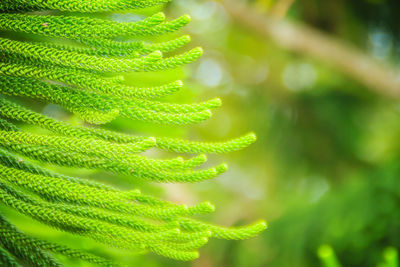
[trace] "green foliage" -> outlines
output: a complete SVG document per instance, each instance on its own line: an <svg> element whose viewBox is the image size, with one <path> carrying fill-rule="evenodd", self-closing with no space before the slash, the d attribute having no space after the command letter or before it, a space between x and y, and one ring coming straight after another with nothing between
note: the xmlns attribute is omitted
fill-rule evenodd
<svg viewBox="0 0 400 267"><path fill-rule="evenodd" d="M0 217L0 223L1 227L0 229L1 243L15 254L19 256L17 258L26 257L35 265L40 263L46 266L59 266L60 264L45 252L52 252L73 258L77 258L89 262L107 266L115 265L113 263L86 252L75 250L61 245L30 237L20 231L12 224L6 221L4 217ZM9 260L9 264L14 264L14 266L19 266L16 262L12 263L13 259L12 255L7 255L7 251L3 250L5 256L1 259ZM7 263L3 263L7 266Z"/></svg>
<svg viewBox="0 0 400 267"><path fill-rule="evenodd" d="M322 245L318 250L318 256L320 259L324 267L340 267L341 265L338 260L333 249L328 245Z"/></svg>
<svg viewBox="0 0 400 267"><path fill-rule="evenodd" d="M384 261L378 266L385 267L397 267L399 266L399 262L398 251L393 247L389 247L388 249L387 247L383 253L383 255Z"/></svg>
<svg viewBox="0 0 400 267"><path fill-rule="evenodd" d="M148 7L162 4L171 1L169 0L115 0L111 1L95 0L90 1L72 0L50 0L52 1L35 0L27 2L23 0L4 0L0 6L0 10L5 11L17 11L24 10L28 11L41 10L45 9L65 11L88 12L111 11L117 11L131 9Z"/></svg>
<svg viewBox="0 0 400 267"><path fill-rule="evenodd" d="M338 267L342 266L339 262L332 247L328 245L323 245L319 247L318 252L318 257L320 258L321 262L324 267ZM387 247L383 252L383 261L376 266L381 267L397 267L399 266L398 257L398 253L396 249L392 247Z"/></svg>
<svg viewBox="0 0 400 267"><path fill-rule="evenodd" d="M399 62L398 36L400 17L396 15L400 2L393 0L327 0L323 1L247 0L247 8L239 8L235 14L229 13L238 1L232 0L218 1L187 0L174 2L170 9L176 15L198 8L205 11L193 17L193 24L200 25L201 29L192 26L190 36L207 47L207 64L202 62L195 70L196 78L211 91L224 91L224 108L234 120L225 120L218 112L212 122L216 132L202 132L202 136L212 138L219 132L238 132L253 128L258 134L258 145L233 156L240 165L235 168L238 177L245 175L248 179L234 182L226 180L214 193L219 202L248 208L248 212L242 214L244 219L255 215L270 218L268 232L260 238L244 242L212 242L203 249L214 266L322 266L315 252L321 244L330 244L342 266L376 266L383 261L383 252L387 247L400 248L399 180L400 136L398 98L388 97L379 94L383 86L376 86L377 92L371 91L346 69L334 67L335 63L325 61L322 56L336 55L335 51L328 49L318 56L300 44L321 47L322 43L306 38L299 38L292 43L276 42L276 35L291 39L296 34L304 37L308 33L307 29L327 33L330 37L386 64L392 65L395 73ZM271 19L288 2L294 2L283 21L296 27L296 32L284 31ZM363 68L349 57L338 57L353 68ZM235 209L225 209L218 212L220 218L230 218ZM219 69L222 77L210 83L208 78ZM266 22L261 25L256 18L262 12ZM261 35L266 26L271 37ZM363 77L371 77L372 73L361 71ZM175 266L166 260L161 266ZM271 6L270 10L262 9L263 4Z"/></svg>
<svg viewBox="0 0 400 267"><path fill-rule="evenodd" d="M7 36L0 39L0 204L55 228L93 239L107 245L137 252L151 252L177 260L191 260L198 257L197 249L206 244L209 238L234 239L245 239L258 234L267 227L263 221L245 227L227 228L199 221L191 216L213 212L215 208L208 201L192 206L174 204L142 193L138 190L125 191L97 182L55 173L30 160L62 166L101 170L128 176L133 180L140 179L156 182L197 182L213 178L227 170L226 163L206 169L196 168L207 161L206 153L224 153L239 150L252 144L256 138L253 133L225 142L209 143L162 137L137 136L115 132L98 127L75 126L44 115L14 102L7 97L22 97L57 104L92 124L103 124L120 117L159 124L186 125L203 121L211 117L211 110L221 106L219 98L195 104L178 104L162 102L156 99L177 92L183 85L181 81L154 86L134 86L126 84L122 74L129 72L155 72L178 68L196 60L202 55L202 48L196 48L181 54L164 57L162 53L170 53L189 43L191 39L187 35L159 43L152 41L151 37L168 34L179 30L191 20L188 15L165 23L165 14L159 13L135 22L121 22L78 15L45 15L41 13L22 13L26 11L51 10L78 12L122 11L159 5L168 1L140 0L84 1L80 0L50 1L7 1L0 2L0 29ZM87 253L27 236L1 216L0 221L0 260L3 265L17 266L21 263L37 266L57 266L61 264L51 255L54 253L102 265L114 265L109 261ZM198 154L191 158L153 159L139 153L155 148L172 152ZM20 129L22 123L48 130L39 134ZM18 33L25 38L14 38ZM130 40L121 42L120 37ZM56 38L63 40L62 45Z"/></svg>

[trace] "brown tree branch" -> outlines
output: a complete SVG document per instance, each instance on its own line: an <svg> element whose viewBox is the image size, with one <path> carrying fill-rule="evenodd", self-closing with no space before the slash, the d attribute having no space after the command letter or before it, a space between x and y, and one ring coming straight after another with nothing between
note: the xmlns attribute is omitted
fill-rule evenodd
<svg viewBox="0 0 400 267"><path fill-rule="evenodd" d="M303 54L324 62L328 64L378 93L391 97L400 98L400 75L392 68L378 61L364 53L352 45L338 39L304 24L275 19L267 15L261 15L257 13L252 9L244 6L240 6L233 0L224 0L223 4L234 20L264 37L272 40L285 49Z"/></svg>
<svg viewBox="0 0 400 267"><path fill-rule="evenodd" d="M271 12L271 15L272 13L274 17L279 18L284 18L292 5L296 1L294 0L279 0L274 6Z"/></svg>

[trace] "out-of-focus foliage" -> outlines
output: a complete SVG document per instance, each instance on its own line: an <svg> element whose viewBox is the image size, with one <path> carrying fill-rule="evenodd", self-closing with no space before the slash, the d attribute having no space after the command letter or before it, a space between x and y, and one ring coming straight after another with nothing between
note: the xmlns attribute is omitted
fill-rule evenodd
<svg viewBox="0 0 400 267"><path fill-rule="evenodd" d="M242 129L254 128L259 137L258 145L240 155L235 153L230 159L236 162L236 168L222 177L217 202L249 207L246 213L237 214L234 209L225 209L225 215L218 218L221 222L247 220L255 214L261 214L270 221L270 230L262 235L264 239L232 244L220 242L206 250L209 256L200 258L197 266L286 266L318 266L322 264L318 257L318 248L325 244L330 244L341 266L376 266L384 261L384 252L389 246L398 251L400 247L399 189L400 169L400 119L399 100L383 96L374 92L343 71L310 57L288 51L272 40L260 35L258 29L246 27L229 14L228 1L181 1L174 4L185 10L194 10L190 34L195 42L204 44L207 53L193 70L195 79L206 88L206 93L225 93L225 111L235 119L235 123L217 115L210 123L223 134L233 135ZM398 1L346 0L295 0L284 17L294 24L302 23L348 43L372 58L391 66L397 72L400 52L398 43L400 19L397 14L400 10ZM279 0L260 0L256 1L232 1L246 3L255 12L271 18ZM201 127L194 131L214 138L216 133L208 133ZM228 178L235 177L236 182L229 182Z"/></svg>

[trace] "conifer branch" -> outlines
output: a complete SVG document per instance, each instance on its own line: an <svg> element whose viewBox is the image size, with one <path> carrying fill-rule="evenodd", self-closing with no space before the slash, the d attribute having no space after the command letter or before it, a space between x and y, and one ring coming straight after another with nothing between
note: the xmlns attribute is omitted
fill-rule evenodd
<svg viewBox="0 0 400 267"><path fill-rule="evenodd" d="M203 52L201 48L195 48L181 54L162 56L188 44L191 38L186 35L156 43L148 37L161 36L178 31L191 20L187 15L166 22L164 13L158 13L136 22L123 22L73 15L41 15L24 11L53 10L85 13L108 11L122 11L165 4L169 0L72 0L42 1L5 0L0 3L0 31L27 34L23 41L0 37L0 204L55 228L92 239L107 245L139 252L151 252L177 260L192 260L199 256L197 249L206 244L211 237L226 239L244 239L257 235L267 227L265 222L237 228L221 227L194 219L194 215L214 212L214 206L206 201L192 206L180 205L141 193L138 189L126 191L95 181L55 173L39 164L43 163L76 168L83 168L106 171L127 176L131 179L141 179L154 182L198 182L213 178L227 170L227 164L222 164L206 169L198 168L207 161L206 153L227 153L245 148L257 140L253 133L224 142L209 143L171 138L124 134L98 127L75 126L39 113L12 101L8 97L23 97L42 102L57 104L91 124L104 124L119 117L159 124L186 125L200 122L209 118L212 110L222 105L219 98L193 104L182 104L163 102L157 99L175 93L183 87L181 80L159 85L126 85L123 74L129 72L156 72L179 68L200 58ZM36 266L61 266L52 254L59 254L106 266L115 266L110 261L88 253L30 237L21 232L0 215L0 264L17 267L20 263ZM139 154L152 148L193 155L189 158L177 157L162 159L152 158ZM18 126L28 124L49 131L39 134ZM35 41L29 35L45 37L40 41ZM116 37L125 37L128 41L121 41ZM68 40L68 44L62 44L60 40ZM31 163L30 158L40 163Z"/></svg>

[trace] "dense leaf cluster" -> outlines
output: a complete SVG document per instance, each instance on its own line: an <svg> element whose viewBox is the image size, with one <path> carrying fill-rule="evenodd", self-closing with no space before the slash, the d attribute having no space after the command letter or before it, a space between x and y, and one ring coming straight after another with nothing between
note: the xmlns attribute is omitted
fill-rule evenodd
<svg viewBox="0 0 400 267"><path fill-rule="evenodd" d="M194 61L203 54L200 47L174 56L164 57L163 53L175 51L190 42L190 38L185 35L176 39L158 43L151 42L149 37L171 33L180 29L190 21L189 15L166 22L164 14L158 13L143 20L124 23L84 16L64 15L44 15L24 11L53 10L79 12L118 11L160 5L166 0L89 0L25 1L8 0L0 2L0 30L6 33L20 33L28 35L25 41L0 37L0 203L43 223L68 232L87 237L111 246L138 251L150 251L163 256L179 260L191 260L198 257L197 249L205 244L210 237L229 239L244 239L255 235L266 228L265 221L239 228L225 228L190 218L194 215L211 212L215 209L208 201L194 206L178 205L143 194L139 190L125 191L93 181L57 174L29 161L29 159L64 166L102 170L156 182L195 182L210 179L226 171L226 164L204 169L195 168L206 162L208 153L225 153L241 149L256 141L253 133L230 141L218 143L207 143L160 137L136 136L115 132L98 127L75 126L49 117L13 102L7 97L25 97L57 104L92 124L104 124L118 117L161 124L186 125L200 122L211 117L211 110L221 105L219 98L196 104L178 104L162 102L157 99L177 92L182 86L181 80L155 87L135 87L124 83L122 74L128 72L154 72L177 68ZM104 265L113 264L90 254L32 238L17 230L6 218L0 217L0 262L15 267L22 261L36 266L56 266L60 265L49 253L57 253ZM199 154L190 158L155 159L139 154L151 148L155 148L180 153ZM21 130L15 122L28 124L48 130L52 134L38 134ZM68 45L50 41L32 41L29 35L68 39ZM133 41L120 41L117 37L133 38Z"/></svg>

